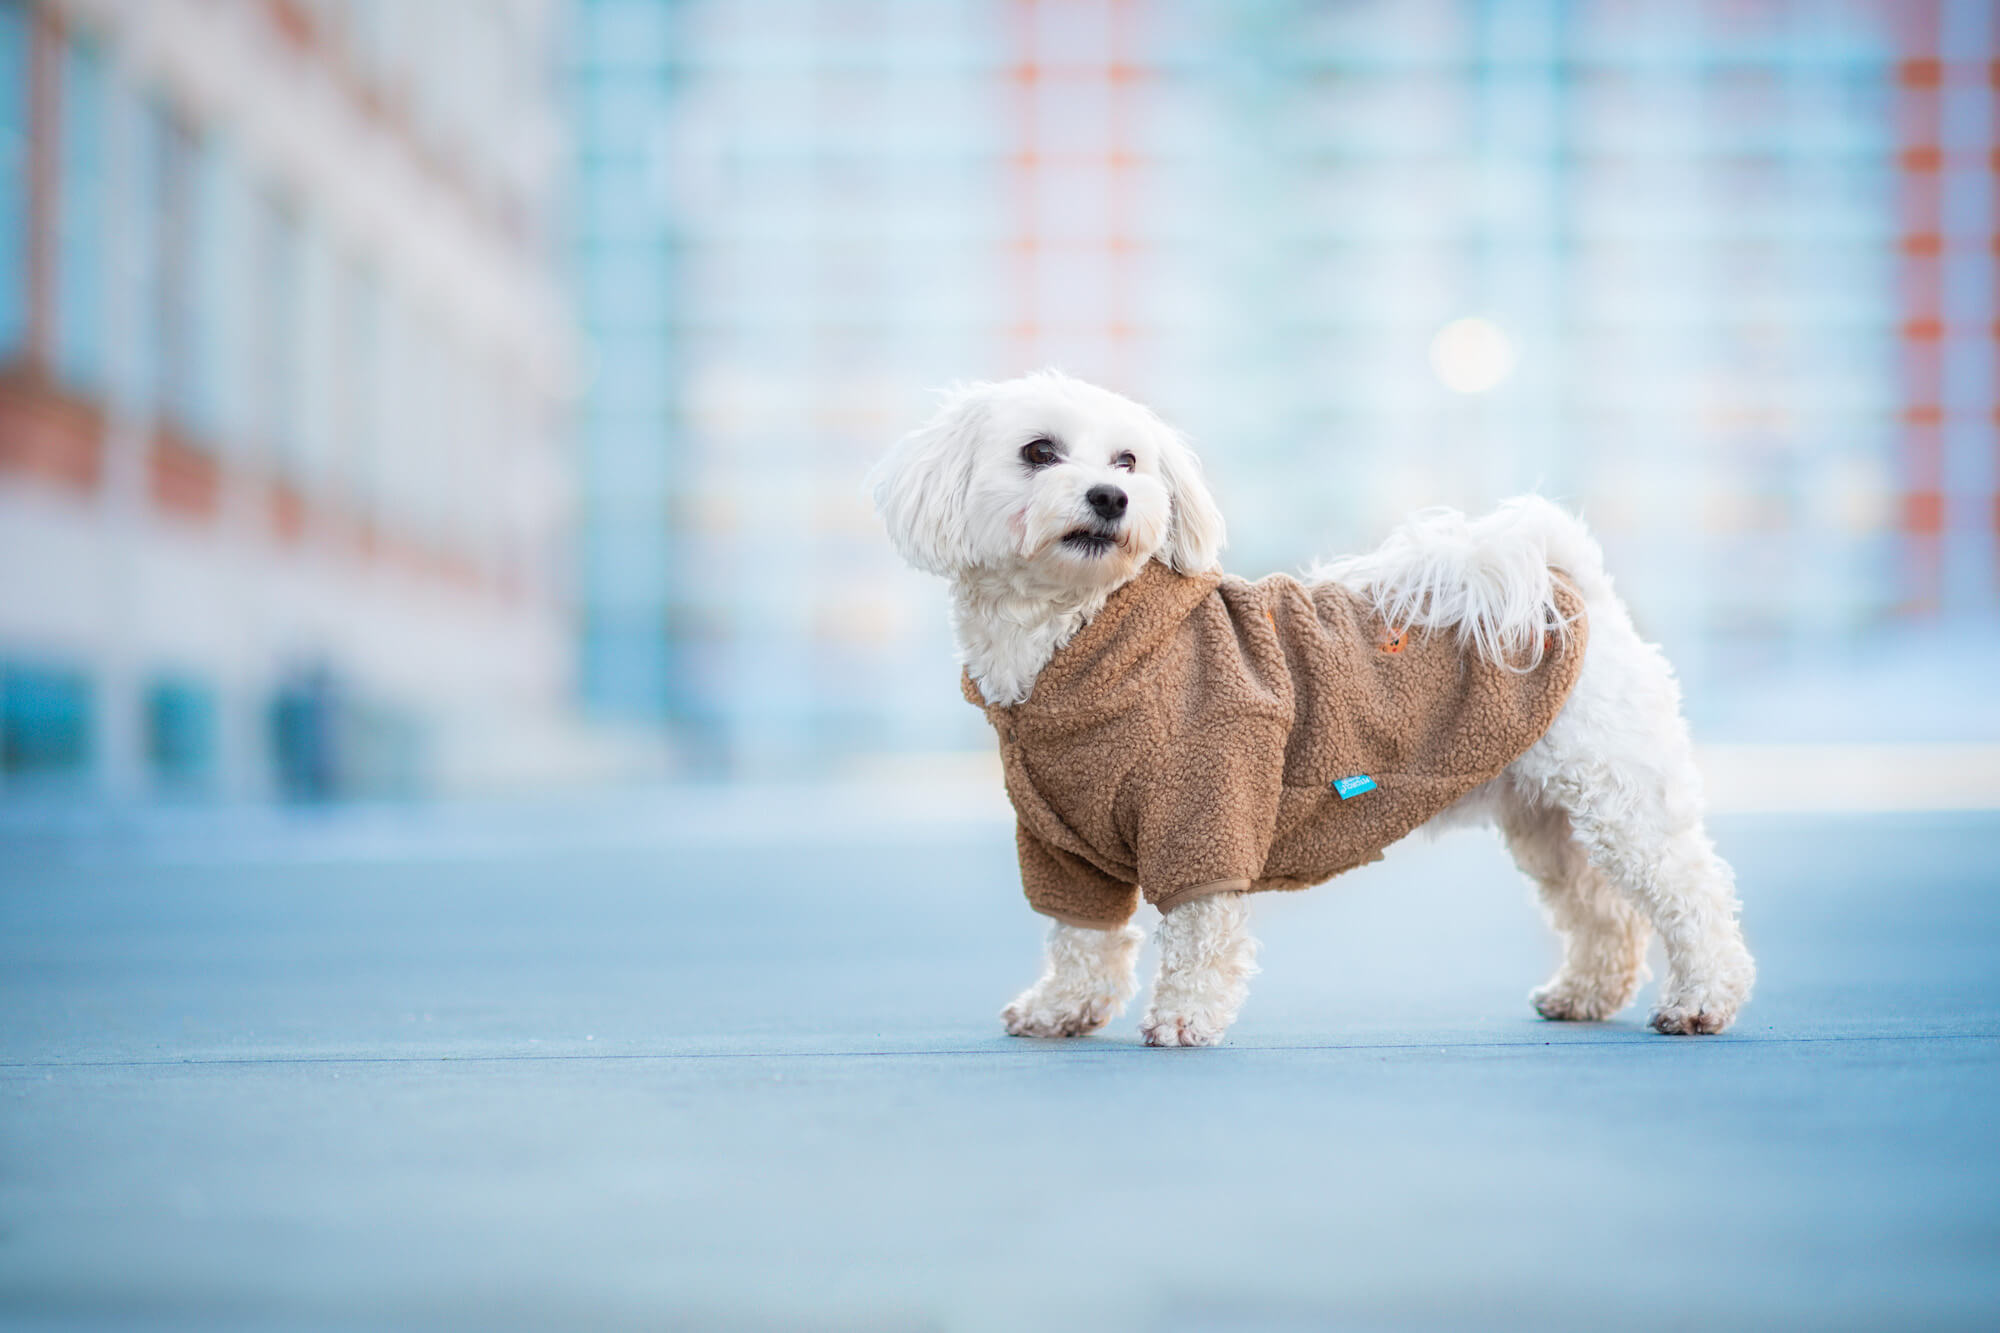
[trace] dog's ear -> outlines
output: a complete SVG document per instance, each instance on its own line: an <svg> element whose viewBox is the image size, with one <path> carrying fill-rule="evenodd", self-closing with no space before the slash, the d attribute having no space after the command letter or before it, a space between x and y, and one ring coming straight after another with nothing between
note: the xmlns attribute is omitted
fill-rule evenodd
<svg viewBox="0 0 2000 1333"><path fill-rule="evenodd" d="M1226 539L1226 523L1205 482L1200 460L1182 435L1162 423L1163 445L1160 452L1160 470L1170 494L1171 516L1168 534L1159 556L1179 573L1192 574L1216 570Z"/></svg>
<svg viewBox="0 0 2000 1333"><path fill-rule="evenodd" d="M899 554L919 570L948 577L976 561L971 532L970 493L980 436L987 419L983 384L955 385L945 391L939 409L927 423L907 435L871 471L868 479L875 506Z"/></svg>

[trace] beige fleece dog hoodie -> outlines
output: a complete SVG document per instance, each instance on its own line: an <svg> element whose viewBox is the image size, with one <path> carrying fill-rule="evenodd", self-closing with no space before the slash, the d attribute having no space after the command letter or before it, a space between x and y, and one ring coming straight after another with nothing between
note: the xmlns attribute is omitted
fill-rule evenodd
<svg viewBox="0 0 2000 1333"><path fill-rule="evenodd" d="M1337 584L1304 585L1288 577L1183 576L1153 560L1044 666L1027 700L1012 706L986 706L968 675L962 688L997 731L1006 784L1018 816L1017 839L1024 889L1033 909L1070 924L1108 929L1125 923L1143 897L1163 911L1206 893L1307 887L1363 863L1505 768L1551 726L1581 669L1586 630L1581 598L1558 576L1555 599L1569 631L1546 634L1542 658L1533 670L1510 670L1462 649L1451 631L1392 633L1363 596Z"/></svg>

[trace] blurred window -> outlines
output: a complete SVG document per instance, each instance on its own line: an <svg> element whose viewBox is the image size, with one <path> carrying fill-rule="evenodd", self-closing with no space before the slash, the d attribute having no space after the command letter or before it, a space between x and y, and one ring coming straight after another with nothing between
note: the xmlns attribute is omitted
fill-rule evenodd
<svg viewBox="0 0 2000 1333"><path fill-rule="evenodd" d="M339 455L342 480L348 502L365 518L373 518L382 488L383 433L385 416L383 357L383 302L379 272L363 262L345 265L341 282L342 314L340 324L342 379L336 404L340 417Z"/></svg>
<svg viewBox="0 0 2000 1333"><path fill-rule="evenodd" d="M31 35L26 7L18 0L0 0L0 361L9 360L22 348L28 322L29 206L31 187L30 138L30 51Z"/></svg>
<svg viewBox="0 0 2000 1333"><path fill-rule="evenodd" d="M217 751L217 697L214 689L187 678L169 677L156 680L146 694L146 739L148 759L155 778L163 785L182 788L205 786L214 776Z"/></svg>
<svg viewBox="0 0 2000 1333"><path fill-rule="evenodd" d="M136 312L138 344L129 365L135 378L134 391L139 401L158 411L163 370L162 278L164 238L171 230L167 186L168 109L157 97L142 97L137 108L138 153L135 168L130 174L131 204L122 208L121 215L136 221L125 281L131 306ZM122 82L114 83L114 93L122 100L130 91ZM120 123L116 109L112 121Z"/></svg>
<svg viewBox="0 0 2000 1333"><path fill-rule="evenodd" d="M462 454L465 371L462 349L450 333L435 325L430 326L433 345L429 391L431 412L422 446L423 481L422 492L430 501L433 541L455 554L461 549L467 512L472 503L474 479L464 470Z"/></svg>
<svg viewBox="0 0 2000 1333"><path fill-rule="evenodd" d="M225 379L231 347L233 283L240 282L232 257L226 156L214 138L205 134L195 141L188 182L190 231L187 247L189 311L185 334L189 343L186 364L185 405L188 423L195 431L217 441L225 434L227 417Z"/></svg>
<svg viewBox="0 0 2000 1333"><path fill-rule="evenodd" d="M342 719L347 710L342 693L332 673L323 667L314 667L291 675L271 697L268 717L271 760L278 788L289 799L313 801L330 799L339 793L342 775L337 746Z"/></svg>
<svg viewBox="0 0 2000 1333"><path fill-rule="evenodd" d="M229 141L212 136L204 141L199 168L196 244L198 252L197 331L204 346L197 358L196 387L202 414L221 444L236 450L262 441L262 392L257 380L262 368L256 347L262 298L255 248L258 234L257 196L243 169L242 158Z"/></svg>
<svg viewBox="0 0 2000 1333"><path fill-rule="evenodd" d="M198 305L203 287L201 267L204 256L200 227L206 215L199 169L203 149L192 126L161 103L150 106L150 148L155 160L150 168L156 193L154 303L150 331L155 343L151 359L158 373L159 404L164 415L183 431L200 437L210 429L204 402L206 381Z"/></svg>
<svg viewBox="0 0 2000 1333"><path fill-rule="evenodd" d="M256 368L252 385L255 431L258 441L270 450L279 472L296 475L301 460L300 417L299 411L301 356L300 286L302 247L298 221L289 206L267 193L260 198L256 278L252 288L256 311L251 346Z"/></svg>
<svg viewBox="0 0 2000 1333"><path fill-rule="evenodd" d="M324 230L313 217L302 218L298 234L297 281L298 359L297 398L294 405L299 475L318 489L338 477L340 443L336 401L343 372L338 324L338 262Z"/></svg>
<svg viewBox="0 0 2000 1333"><path fill-rule="evenodd" d="M352 0L347 7L348 49L358 71L371 88L380 82L386 63L385 44L387 31L383 10L383 0Z"/></svg>
<svg viewBox="0 0 2000 1333"><path fill-rule="evenodd" d="M72 388L92 393L101 388L104 365L105 194L107 78L102 50L90 40L72 35L64 51L59 80L59 109L56 364L59 376Z"/></svg>
<svg viewBox="0 0 2000 1333"><path fill-rule="evenodd" d="M0 663L0 772L11 778L61 778L81 775L89 766L92 732L92 692L88 677L80 670L25 663Z"/></svg>
<svg viewBox="0 0 2000 1333"><path fill-rule="evenodd" d="M412 424L413 372L411 367L412 341L409 331L409 313L399 291L388 285L377 286L379 330L382 416L375 458L374 508L378 522L400 523L407 514L406 459L414 428Z"/></svg>
<svg viewBox="0 0 2000 1333"><path fill-rule="evenodd" d="M455 501L446 493L453 484L447 469L450 444L450 348L436 315L426 310L415 312L411 327L410 362L412 368L410 418L412 429L405 439L404 477L408 484L407 498L413 517L424 527L426 543L435 544L446 535L440 530Z"/></svg>

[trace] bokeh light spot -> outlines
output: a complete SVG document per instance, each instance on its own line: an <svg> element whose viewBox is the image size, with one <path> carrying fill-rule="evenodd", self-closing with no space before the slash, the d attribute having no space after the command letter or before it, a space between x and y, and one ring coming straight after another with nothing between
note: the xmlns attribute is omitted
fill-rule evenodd
<svg viewBox="0 0 2000 1333"><path fill-rule="evenodd" d="M1430 363L1442 384L1456 392L1470 394L1487 392L1505 380L1515 365L1514 349L1505 333L1488 319L1467 316L1447 324L1435 335L1430 346Z"/></svg>

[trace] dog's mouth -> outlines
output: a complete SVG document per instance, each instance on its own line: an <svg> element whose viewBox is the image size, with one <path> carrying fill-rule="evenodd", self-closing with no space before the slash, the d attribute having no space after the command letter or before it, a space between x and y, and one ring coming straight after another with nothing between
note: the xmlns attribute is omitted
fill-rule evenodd
<svg viewBox="0 0 2000 1333"><path fill-rule="evenodd" d="M1093 528L1078 528L1064 535L1061 540L1063 546L1070 551L1089 557L1095 557L1106 553L1120 545L1118 538L1111 532Z"/></svg>

